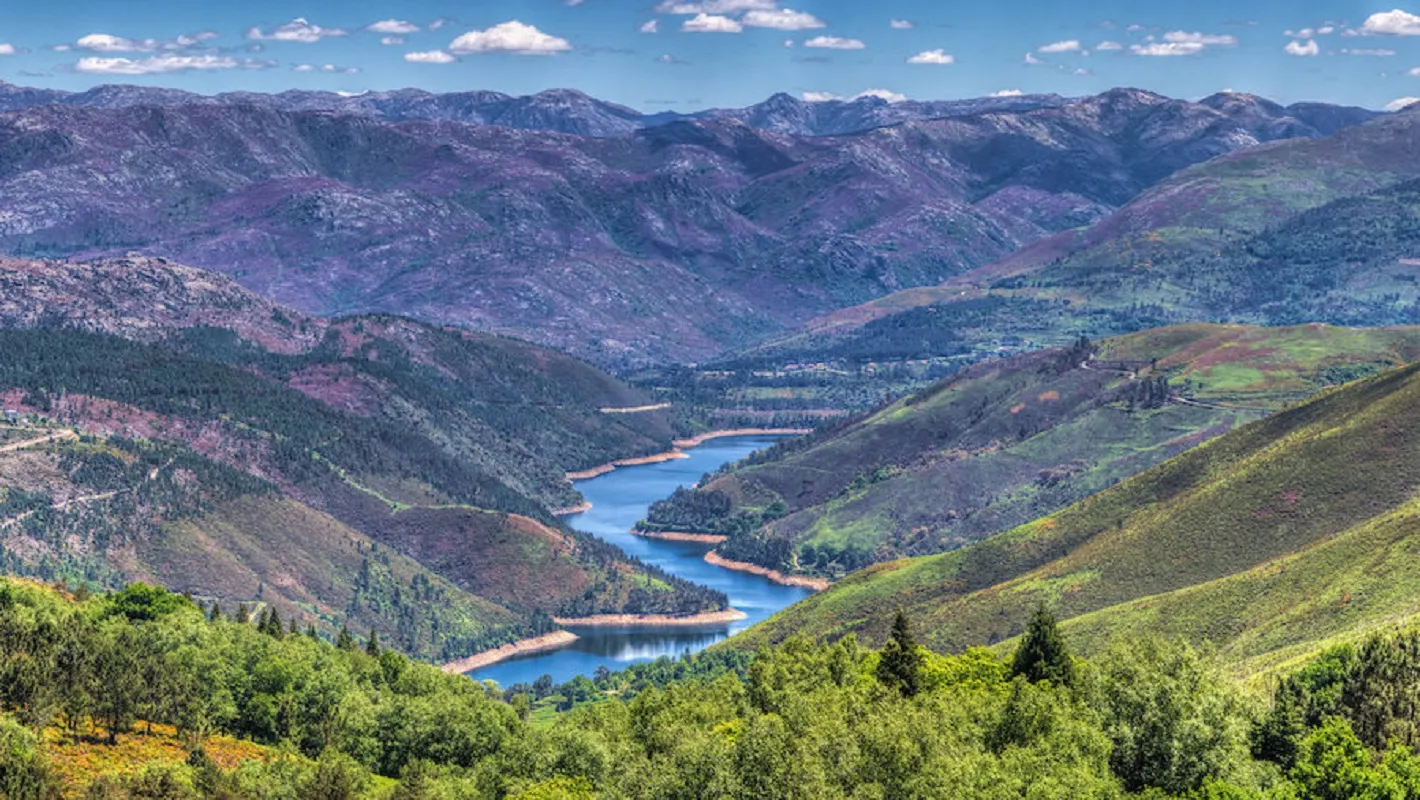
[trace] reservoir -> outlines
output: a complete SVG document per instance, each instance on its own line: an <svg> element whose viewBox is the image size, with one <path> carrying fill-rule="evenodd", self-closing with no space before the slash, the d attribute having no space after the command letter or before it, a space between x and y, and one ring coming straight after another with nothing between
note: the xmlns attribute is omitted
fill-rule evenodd
<svg viewBox="0 0 1420 800"><path fill-rule="evenodd" d="M711 545L658 540L635 536L629 532L653 502L671 495L678 486L693 486L704 474L773 444L780 436L748 436L714 439L687 451L689 458L619 469L576 485L593 507L589 511L564 518L569 525L619 546L630 555L680 577L725 592L734 608L747 614L746 620L700 628L567 628L582 638L564 648L500 662L468 673L471 678L496 680L504 688L520 682L531 683L546 673L560 684L579 674L591 676L600 665L615 671L635 662L698 651L760 621L812 593L809 589L779 585L761 576L717 567L702 560Z"/></svg>

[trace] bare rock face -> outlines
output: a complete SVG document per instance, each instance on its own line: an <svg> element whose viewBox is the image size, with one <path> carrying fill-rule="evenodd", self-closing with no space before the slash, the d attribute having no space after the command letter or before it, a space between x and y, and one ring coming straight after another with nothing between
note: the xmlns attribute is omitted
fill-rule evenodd
<svg viewBox="0 0 1420 800"><path fill-rule="evenodd" d="M650 117L567 90L518 99L492 93L436 95L409 90L347 98L319 93L207 97L132 87L105 87L74 96L0 85L0 130L0 250L20 256L121 257L133 251L219 271L261 294L312 315L390 312L532 338L616 366L666 359L693 360L749 343L827 311L903 288L937 283L1051 235L1096 222L1181 167L1281 137L1319 136L1322 131L1273 104L1236 95L1198 104L1120 89L1091 99L995 98L951 104L889 103L875 98L811 105L780 95L750 110L706 112L694 120ZM1304 116L1329 129L1363 113L1310 107Z"/></svg>

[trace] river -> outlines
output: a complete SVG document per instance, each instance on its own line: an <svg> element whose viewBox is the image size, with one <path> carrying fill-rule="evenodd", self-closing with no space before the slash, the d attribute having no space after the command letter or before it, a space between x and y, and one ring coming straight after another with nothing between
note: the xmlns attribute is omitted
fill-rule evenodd
<svg viewBox="0 0 1420 800"><path fill-rule="evenodd" d="M592 506L590 511L564 518L571 526L617 545L627 553L676 575L727 593L733 607L749 615L743 621L700 628L567 628L582 637L565 648L501 662L467 673L477 680L491 679L506 687L521 682L531 683L545 673L559 683L581 674L590 676L600 665L615 671L635 662L701 650L811 594L811 590L779 585L759 576L717 567L702 560L710 545L657 540L632 535L629 531L655 501L669 496L679 486L693 486L704 474L772 444L781 437L747 436L712 440L687 452L689 458L620 469L576 484Z"/></svg>

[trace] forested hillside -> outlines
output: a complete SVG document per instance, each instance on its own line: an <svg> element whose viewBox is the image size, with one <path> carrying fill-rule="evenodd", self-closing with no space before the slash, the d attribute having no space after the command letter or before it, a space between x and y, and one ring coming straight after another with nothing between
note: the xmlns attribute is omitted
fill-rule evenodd
<svg viewBox="0 0 1420 800"><path fill-rule="evenodd" d="M629 560L616 549L559 525L552 511L579 501L564 471L668 449L673 430L663 413L611 414L601 410L645 403L646 397L575 359L521 343L387 317L328 321L305 318L256 298L222 278L156 261L130 260L92 265L8 261L0 276L11 290L0 305L0 397L15 416L6 430L0 522L6 565L13 572L112 587L145 578L230 605L259 601L329 632L346 623L375 629L396 647L424 657L450 659L551 628L550 617L616 613L690 614L725 607L724 597Z"/></svg>
<svg viewBox="0 0 1420 800"><path fill-rule="evenodd" d="M1331 649L1267 692L1245 691L1228 678L1218 662L1183 643L1154 639L1123 641L1090 660L1075 658L1047 610L1037 609L1021 646L1006 660L980 649L945 657L917 647L909 619L899 616L887 645L875 653L850 636L830 645L794 638L748 662L707 655L634 673L602 675L575 710L528 724L531 697L448 675L342 631L332 645L264 613L254 620L196 607L180 596L138 584L106 597L84 598L8 580L0 584L0 779L12 800L71 797L258 800L268 798L442 798L909 797L934 798L1081 797L1410 798L1420 794L1415 712L1399 698L1420 670L1415 632L1389 633ZM636 677L657 671L681 673L684 679L660 687Z"/></svg>

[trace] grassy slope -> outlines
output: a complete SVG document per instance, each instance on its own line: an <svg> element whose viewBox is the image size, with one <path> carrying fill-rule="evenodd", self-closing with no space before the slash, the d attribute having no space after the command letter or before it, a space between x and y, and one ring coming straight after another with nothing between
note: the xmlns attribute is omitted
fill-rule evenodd
<svg viewBox="0 0 1420 800"><path fill-rule="evenodd" d="M937 388L895 404L843 430L821 436L808 446L787 449L781 458L739 469L708 484L736 499L739 507L757 509L781 498L791 514L767 527L771 535L792 540L799 551L858 549L878 559L938 552L1018 525L1092 494L1257 416L1253 412L1174 404L1130 411L1122 401L1107 402L1132 381L1125 375L1097 370L1053 370L1051 353L977 366ZM1097 359L1158 360L1158 372L1203 403L1275 409L1313 394L1326 384L1407 362L1420 352L1420 329L1346 329L1316 326L1276 329L1213 325L1188 325L1149 331L1103 342Z"/></svg>
<svg viewBox="0 0 1420 800"><path fill-rule="evenodd" d="M1414 365L1332 391L1313 401L1242 428L1060 512L950 554L877 565L784 612L735 640L742 648L800 631L829 636L855 630L880 640L894 608L903 607L918 620L927 642L940 650L997 642L1018 634L1032 604L1042 599L1057 608L1082 651L1094 651L1122 629L1161 629L1208 639L1257 665L1312 649L1320 640L1389 621L1417 604L1413 493L1420 476L1420 366Z"/></svg>

